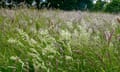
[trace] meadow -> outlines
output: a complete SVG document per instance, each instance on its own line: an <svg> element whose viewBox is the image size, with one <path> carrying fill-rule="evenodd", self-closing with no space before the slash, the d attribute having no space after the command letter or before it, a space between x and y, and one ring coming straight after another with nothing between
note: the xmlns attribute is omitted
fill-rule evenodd
<svg viewBox="0 0 120 72"><path fill-rule="evenodd" d="M120 16L120 14L113 14L96 12L90 12L72 11L50 10L42 10L26 9L12 10L4 9L0 9L0 72L120 72L120 23L116 21L116 17Z"/></svg>

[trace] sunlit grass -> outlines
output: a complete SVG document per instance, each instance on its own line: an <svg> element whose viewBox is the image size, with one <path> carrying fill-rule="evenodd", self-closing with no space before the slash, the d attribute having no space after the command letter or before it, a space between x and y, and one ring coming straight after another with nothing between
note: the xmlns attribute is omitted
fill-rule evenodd
<svg viewBox="0 0 120 72"><path fill-rule="evenodd" d="M55 11L49 10L50 11L44 10L40 10L40 11L32 9L30 10L26 9L14 10L7 10L4 9L0 10L0 71L5 72L119 72L120 70L120 62L119 64L120 58L120 25L117 21L115 17L119 15L116 15L100 13L94 13L75 11L68 12L56 10Z"/></svg>

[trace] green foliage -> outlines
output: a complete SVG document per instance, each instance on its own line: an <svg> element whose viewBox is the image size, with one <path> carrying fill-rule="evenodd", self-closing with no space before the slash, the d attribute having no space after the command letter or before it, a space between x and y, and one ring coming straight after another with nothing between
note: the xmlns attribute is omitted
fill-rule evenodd
<svg viewBox="0 0 120 72"><path fill-rule="evenodd" d="M53 8L58 8L66 10L76 9L74 8L78 6L77 5L78 0L48 0L48 1L51 5Z"/></svg>
<svg viewBox="0 0 120 72"><path fill-rule="evenodd" d="M83 10L88 10L92 9L93 5L93 1L92 3L93 0L82 0L78 1L78 9Z"/></svg>
<svg viewBox="0 0 120 72"><path fill-rule="evenodd" d="M106 3L107 2L101 1L103 0L98 0L94 6L93 9L95 11L103 11L104 7Z"/></svg>
<svg viewBox="0 0 120 72"><path fill-rule="evenodd" d="M62 8L63 9L68 10L75 9L77 6L78 0L64 0L64 2Z"/></svg>
<svg viewBox="0 0 120 72"><path fill-rule="evenodd" d="M120 0L112 0L112 2L108 3L105 8L105 11L110 12L116 12L116 13L120 12Z"/></svg>
<svg viewBox="0 0 120 72"><path fill-rule="evenodd" d="M92 0L48 0L49 4L50 3L52 7L59 8L65 10L72 10L81 9L81 10L85 8L85 5L87 5L87 9L91 9L93 5ZM82 5L84 6L81 6Z"/></svg>
<svg viewBox="0 0 120 72"><path fill-rule="evenodd" d="M48 7L48 10L49 8L52 8L52 9L62 9L62 10L89 10L89 11L105 11L105 12L115 12L115 13L119 13L120 12L120 0L111 0L111 2L110 3L107 2L107 0L104 0L104 1L103 0L97 0L96 4L93 4L93 2L94 0L46 0L46 3L43 4L41 3L37 3L38 4L37 7L39 9L40 8ZM3 8L8 8L8 7L11 8L11 6L13 6L12 8L19 8L19 7L24 7L24 6L19 6L19 5L16 5L16 6L15 5L11 5L11 6L6 6L4 1L0 1L0 9L2 6ZM27 4L27 7L29 7L29 8L32 7L32 4L34 0L25 0L26 2L25 4ZM19 4L21 2L20 0L13 0L16 1ZM19 6L19 7L16 7L16 6ZM40 1L38 0L38 2ZM44 4L46 5L44 6ZM44 7L42 7L43 5ZM21 4L22 5L22 4ZM39 7L40 6L40 7Z"/></svg>

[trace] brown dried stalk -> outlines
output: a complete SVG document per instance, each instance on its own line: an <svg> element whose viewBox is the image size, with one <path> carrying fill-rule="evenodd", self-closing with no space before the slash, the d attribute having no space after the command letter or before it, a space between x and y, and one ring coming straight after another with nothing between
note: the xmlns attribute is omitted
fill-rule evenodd
<svg viewBox="0 0 120 72"><path fill-rule="evenodd" d="M114 29L110 32L105 33L107 32L104 33L104 34L107 41L109 47L110 42L111 42L113 34L114 34Z"/></svg>
<svg viewBox="0 0 120 72"><path fill-rule="evenodd" d="M119 24L120 22L120 17L117 17L117 20Z"/></svg>

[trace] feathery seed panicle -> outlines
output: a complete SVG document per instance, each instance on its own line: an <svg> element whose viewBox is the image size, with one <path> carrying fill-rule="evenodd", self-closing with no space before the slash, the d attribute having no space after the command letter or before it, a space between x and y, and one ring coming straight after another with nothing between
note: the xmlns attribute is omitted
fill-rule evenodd
<svg viewBox="0 0 120 72"><path fill-rule="evenodd" d="M0 71L15 72L56 72L54 71L63 72L115 72L119 72L120 70L119 56L120 54L120 43L119 45L120 39L120 27L119 23L120 17L119 19L118 15L113 14L89 12L72 11L50 10L42 10L38 11L33 9L28 9L8 10L9 9L2 10L0 8L0 27L1 25L0 30L0 62ZM5 31L1 31L3 29ZM116 17L118 18L113 18Z"/></svg>

